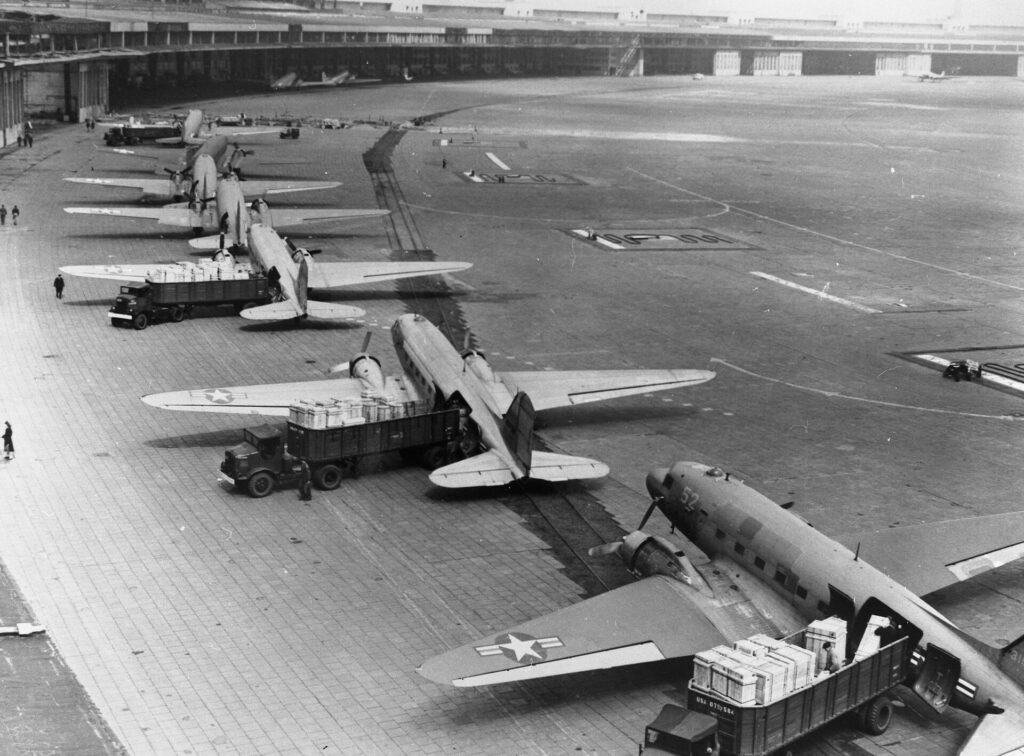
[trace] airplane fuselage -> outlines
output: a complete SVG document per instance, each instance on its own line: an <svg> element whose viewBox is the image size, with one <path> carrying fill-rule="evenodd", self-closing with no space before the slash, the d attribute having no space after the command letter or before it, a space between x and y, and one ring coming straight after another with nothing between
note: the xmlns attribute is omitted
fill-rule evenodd
<svg viewBox="0 0 1024 756"><path fill-rule="evenodd" d="M309 270L296 257L300 253L292 251L284 240L271 228L261 223L255 223L248 227L249 253L253 269L266 273L275 267L280 277L278 283L283 298L296 303L296 316L303 315L308 286L303 273L304 269ZM245 212L244 201L241 211Z"/></svg>
<svg viewBox="0 0 1024 756"><path fill-rule="evenodd" d="M482 445L492 451L521 478L527 473L509 451L501 433L501 418L511 405L513 397L506 386L491 373L488 366L473 364L473 358L483 360L475 354L465 361L448 340L432 323L419 315L407 314L399 317L391 328L395 349L406 375L431 402L436 402L438 393L445 402L455 397L460 398L470 411L470 417L478 426Z"/></svg>
<svg viewBox="0 0 1024 756"><path fill-rule="evenodd" d="M671 468L652 472L648 479L648 489L664 494L659 506L672 523L708 555L718 555L732 560L790 602L809 620L828 614L833 587L852 599L858 611L869 598L881 602L923 633L919 648L922 654L929 643L960 659L960 678L950 705L979 715L996 708L1024 710L1024 690L980 649L968 641L954 625L918 596L862 560L857 555L759 493L721 471L697 463L681 462Z"/></svg>

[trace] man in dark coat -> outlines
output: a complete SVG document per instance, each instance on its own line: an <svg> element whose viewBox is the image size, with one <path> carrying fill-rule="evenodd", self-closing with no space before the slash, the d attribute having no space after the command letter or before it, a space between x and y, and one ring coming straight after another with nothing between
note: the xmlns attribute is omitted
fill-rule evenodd
<svg viewBox="0 0 1024 756"><path fill-rule="evenodd" d="M60 272L57 276L53 282L53 286L55 290L55 295L57 299L62 299L63 291L65 286L65 282Z"/></svg>
<svg viewBox="0 0 1024 756"><path fill-rule="evenodd" d="M5 430L3 434L4 454L4 459L10 460L14 458L13 431L12 427L9 421L5 421Z"/></svg>

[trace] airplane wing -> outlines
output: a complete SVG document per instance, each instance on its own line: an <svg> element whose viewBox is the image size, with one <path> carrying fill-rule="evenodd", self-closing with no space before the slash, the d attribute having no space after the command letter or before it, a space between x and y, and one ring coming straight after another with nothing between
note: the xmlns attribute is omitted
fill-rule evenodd
<svg viewBox="0 0 1024 756"><path fill-rule="evenodd" d="M64 211L71 214L82 214L103 215L121 218L155 220L158 224L191 228L193 224L193 214L189 212L187 206L166 206L153 208L141 207L65 207Z"/></svg>
<svg viewBox="0 0 1024 756"><path fill-rule="evenodd" d="M500 376L513 395L523 390L529 395L536 411L632 395L696 385L712 379L715 375L713 371L682 369L672 370L618 370L501 372Z"/></svg>
<svg viewBox="0 0 1024 756"><path fill-rule="evenodd" d="M807 624L792 606L731 560L708 560L699 550L691 553L705 584L692 586L662 575L651 576L519 625L508 632L498 633L427 660L417 671L431 680L460 687L523 680L688 656L717 645L763 633L779 638Z"/></svg>
<svg viewBox="0 0 1024 756"><path fill-rule="evenodd" d="M163 266L151 264L134 264L122 265L116 264L114 265L73 265L60 267L60 271L65 274L82 277L131 282L145 282L148 272Z"/></svg>
<svg viewBox="0 0 1024 756"><path fill-rule="evenodd" d="M684 584L663 576L651 576L522 624L506 632L496 633L428 660L416 671L435 682L462 687L494 684L683 657L708 649L727 640L688 599L693 592Z"/></svg>
<svg viewBox="0 0 1024 756"><path fill-rule="evenodd" d="M1003 756L1011 754L1018 756L1024 753L1024 713L1012 710L1008 710L1000 714L986 714L979 719L966 740L957 752L957 756Z"/></svg>
<svg viewBox="0 0 1024 756"><path fill-rule="evenodd" d="M1024 556L1024 511L880 530L872 532L839 536L836 540L859 554L862 559L918 595L924 595L995 568Z"/></svg>
<svg viewBox="0 0 1024 756"><path fill-rule="evenodd" d="M247 197L251 198L256 196L316 190L324 190L338 187L343 182L335 181L294 181L247 179L239 185ZM275 220L279 211L275 208L273 212Z"/></svg>
<svg viewBox="0 0 1024 756"><path fill-rule="evenodd" d="M335 262L333 263L317 263L311 267L309 278L309 286L316 288L331 288L373 283L380 281L457 272L471 267L472 263L456 262ZM276 221L278 211L274 210L274 217Z"/></svg>
<svg viewBox="0 0 1024 756"><path fill-rule="evenodd" d="M70 182L98 186L137 189L148 195L168 195L170 184L169 179L103 178L90 178L68 177L63 180Z"/></svg>
<svg viewBox="0 0 1024 756"><path fill-rule="evenodd" d="M299 225L310 222L336 221L357 219L367 217L376 217L388 215L390 211L379 209L336 209L326 208L322 209L310 208L280 208L274 207L271 211L274 228ZM248 193L248 186L250 182L246 181L243 187Z"/></svg>
<svg viewBox="0 0 1024 756"><path fill-rule="evenodd" d="M146 395L141 400L153 407L170 410L264 415L273 416L287 416L289 405L299 400L312 401L326 401L332 399L359 399L363 386L359 380L348 378L334 378L332 379L248 386L203 388Z"/></svg>

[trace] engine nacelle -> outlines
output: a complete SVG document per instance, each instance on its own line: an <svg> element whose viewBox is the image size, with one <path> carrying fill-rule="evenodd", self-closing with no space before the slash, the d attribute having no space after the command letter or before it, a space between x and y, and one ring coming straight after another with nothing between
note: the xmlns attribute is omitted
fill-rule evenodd
<svg viewBox="0 0 1024 756"><path fill-rule="evenodd" d="M366 389L382 392L385 390L386 382L379 360L372 356L364 353L352 360L349 369L350 377L360 380Z"/></svg>
<svg viewBox="0 0 1024 756"><path fill-rule="evenodd" d="M272 214L269 206L267 202L261 198L256 198L251 204L251 211L250 215L253 221L264 224L269 227L273 228Z"/></svg>
<svg viewBox="0 0 1024 756"><path fill-rule="evenodd" d="M491 366L483 353L476 350L467 350L462 356L465 368L473 373L482 380L486 382L492 383L496 382L496 377Z"/></svg>
<svg viewBox="0 0 1024 756"><path fill-rule="evenodd" d="M683 552L667 540L658 536L651 536L641 531L635 531L624 537L620 552L621 556L631 571L639 577L644 577L660 574L696 587L703 585L703 579Z"/></svg>

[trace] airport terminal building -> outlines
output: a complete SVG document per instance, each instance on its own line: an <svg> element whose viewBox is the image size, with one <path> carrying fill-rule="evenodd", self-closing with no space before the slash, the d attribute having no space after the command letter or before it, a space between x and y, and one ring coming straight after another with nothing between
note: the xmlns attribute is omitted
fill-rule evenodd
<svg viewBox="0 0 1024 756"><path fill-rule="evenodd" d="M798 0L774 4L771 17L759 16L754 2L736 0L727 12L708 0L685 3L625 1L596 5L577 0L410 0L374 3L322 0L288 3L271 0L138 1L127 11L122 3L82 2L36 5L3 13L4 66L0 73L4 145L12 143L25 116L78 120L107 111L124 90L183 87L209 81L269 82L291 71L307 79L347 69L362 76L388 78L526 75L597 76L700 75L704 76L919 75L930 72L966 75L1024 76L1024 17L1019 10L995 7L967 12L961 3L932 3L933 19L910 18L883 4L805 3Z"/></svg>

